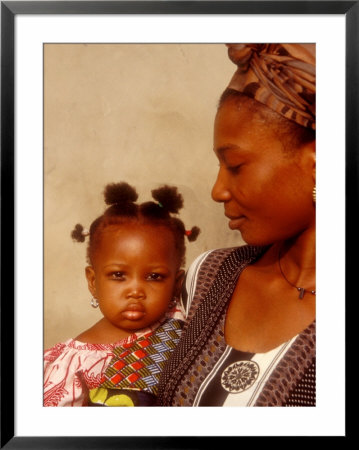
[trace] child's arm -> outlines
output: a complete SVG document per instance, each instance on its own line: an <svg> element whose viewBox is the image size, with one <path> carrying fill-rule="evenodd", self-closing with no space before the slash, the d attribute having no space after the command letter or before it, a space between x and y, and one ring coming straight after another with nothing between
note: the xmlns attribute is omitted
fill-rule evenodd
<svg viewBox="0 0 359 450"><path fill-rule="evenodd" d="M79 346L77 341L70 340L65 343L58 344L49 350L45 351L44 360L44 406L87 406L88 387L98 387L103 373L114 354L108 349L97 349L95 345L84 344Z"/></svg>
<svg viewBox="0 0 359 450"><path fill-rule="evenodd" d="M80 364L80 358L75 349L69 348L66 344L61 343L49 350L45 351L44 358L44 397L43 402L44 406L81 406L85 397L81 381L76 374Z"/></svg>

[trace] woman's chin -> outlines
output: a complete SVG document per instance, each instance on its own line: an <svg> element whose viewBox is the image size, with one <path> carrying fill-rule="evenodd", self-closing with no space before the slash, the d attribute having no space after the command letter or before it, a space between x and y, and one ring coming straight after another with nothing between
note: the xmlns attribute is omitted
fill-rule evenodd
<svg viewBox="0 0 359 450"><path fill-rule="evenodd" d="M244 231L241 231L241 236L243 240L247 245L254 246L267 246L272 244L274 242L271 242L263 237L255 235L252 234Z"/></svg>

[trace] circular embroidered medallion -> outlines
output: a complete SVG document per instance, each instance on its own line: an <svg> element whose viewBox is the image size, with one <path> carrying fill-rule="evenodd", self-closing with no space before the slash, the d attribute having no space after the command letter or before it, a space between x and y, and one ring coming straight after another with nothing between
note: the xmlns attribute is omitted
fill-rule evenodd
<svg viewBox="0 0 359 450"><path fill-rule="evenodd" d="M253 361L240 361L232 364L227 367L223 372L221 378L221 383L223 388L227 391L231 393L239 393L244 391L250 388L253 384L257 378L259 374L259 367L257 363Z"/></svg>

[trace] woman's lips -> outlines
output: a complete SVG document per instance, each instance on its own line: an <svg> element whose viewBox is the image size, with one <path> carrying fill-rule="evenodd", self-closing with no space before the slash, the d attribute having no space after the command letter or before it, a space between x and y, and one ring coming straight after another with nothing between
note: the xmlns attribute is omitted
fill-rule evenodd
<svg viewBox="0 0 359 450"><path fill-rule="evenodd" d="M130 320L134 320L132 321L138 320L144 317L145 315L145 310L143 306L139 304L131 304L127 306L125 310L121 312L122 315L125 319Z"/></svg>
<svg viewBox="0 0 359 450"><path fill-rule="evenodd" d="M234 230L239 229L246 217L245 216L235 217L231 217L227 216L230 220L229 219L229 224L228 224L230 229Z"/></svg>

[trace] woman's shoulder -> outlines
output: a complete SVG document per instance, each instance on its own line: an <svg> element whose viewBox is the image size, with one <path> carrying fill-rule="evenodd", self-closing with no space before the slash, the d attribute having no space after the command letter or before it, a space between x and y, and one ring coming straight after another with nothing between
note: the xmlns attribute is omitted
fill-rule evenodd
<svg viewBox="0 0 359 450"><path fill-rule="evenodd" d="M264 251L264 247L245 245L236 247L220 248L212 249L202 253L196 258L190 266L188 270L188 276L192 273L202 265L205 264L210 264L213 266L219 266L226 259L231 255L242 261L247 259L249 262L260 255Z"/></svg>
<svg viewBox="0 0 359 450"><path fill-rule="evenodd" d="M188 318L189 307L191 304L195 292L200 293L199 297L202 297L216 278L225 261L229 261L229 267L237 267L240 265L245 265L256 259L263 251L263 247L257 247L246 245L227 248L219 248L206 251L197 257L190 266L187 272L182 294L182 302Z"/></svg>

